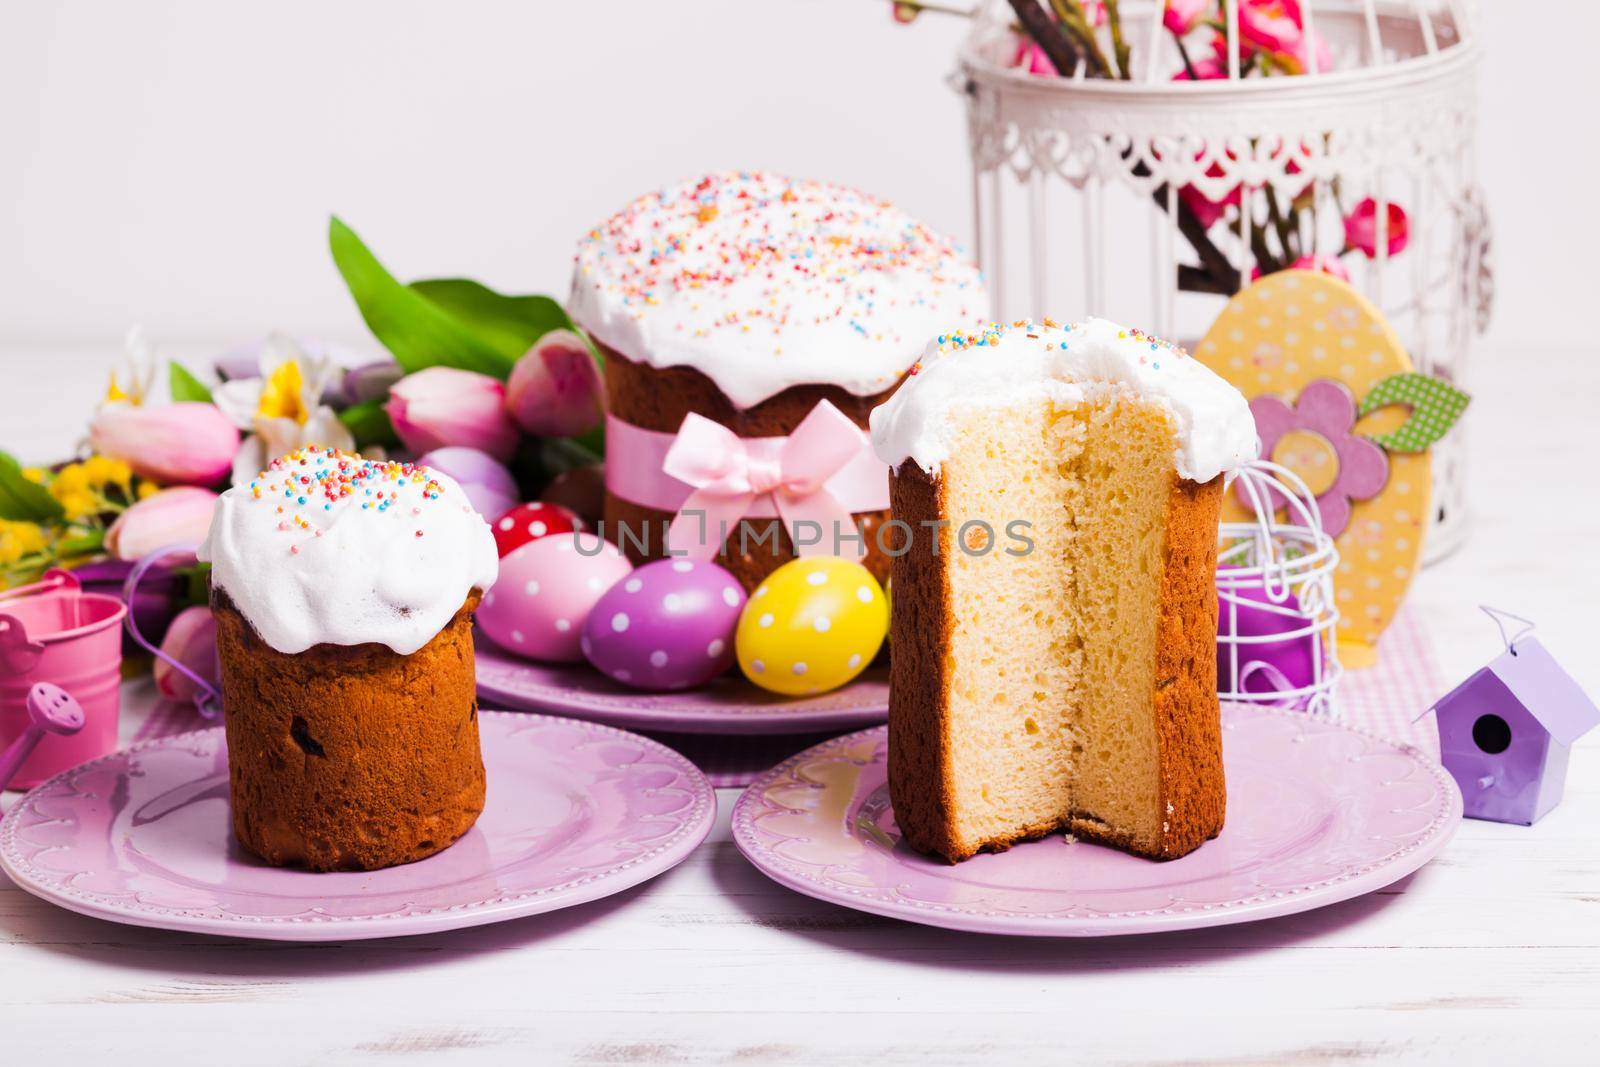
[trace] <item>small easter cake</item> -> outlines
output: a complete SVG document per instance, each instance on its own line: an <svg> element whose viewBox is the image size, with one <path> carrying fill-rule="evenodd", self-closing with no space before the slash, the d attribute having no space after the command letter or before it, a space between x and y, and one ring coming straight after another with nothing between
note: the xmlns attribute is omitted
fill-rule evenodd
<svg viewBox="0 0 1600 1067"><path fill-rule="evenodd" d="M477 720L471 613L498 573L493 532L452 479L428 468L308 447L276 460L255 479L222 494L199 558L212 562L211 593L221 666L234 831L243 846L269 863L323 870L375 869L419 860L446 848L471 828L484 806L485 782Z"/></svg>
<svg viewBox="0 0 1600 1067"><path fill-rule="evenodd" d="M720 425L724 437L751 454L751 502L734 515L719 560L749 590L796 553L792 529L779 522L783 495L796 481L778 454L785 439L814 414L837 436L807 458L830 457L824 468L809 467L797 478L809 494L820 481L841 529L853 521L865 531L865 563L881 582L889 567L873 532L888 515L887 471L874 459L865 431L869 412L895 388L930 336L950 323L980 324L988 318L988 299L980 274L953 244L882 200L851 189L758 172L718 173L646 194L588 233L578 247L569 310L603 352L608 400L605 535L638 562L666 556L662 528L695 490L727 473L723 488L741 480L744 470L713 470L729 451L711 435L714 454L691 457L699 480L664 471L667 454L693 415ZM701 539L715 548L719 526Z"/></svg>
<svg viewBox="0 0 1600 1067"><path fill-rule="evenodd" d="M897 822L910 845L953 861L1060 830L1154 859L1182 857L1222 830L1225 798L1215 664L1217 531L1224 476L1255 456L1257 431L1240 393L1177 347L1099 319L1064 327L1046 319L939 336L900 390L871 416L878 457L892 466L893 519L906 524L911 548L894 559L888 783Z"/></svg>

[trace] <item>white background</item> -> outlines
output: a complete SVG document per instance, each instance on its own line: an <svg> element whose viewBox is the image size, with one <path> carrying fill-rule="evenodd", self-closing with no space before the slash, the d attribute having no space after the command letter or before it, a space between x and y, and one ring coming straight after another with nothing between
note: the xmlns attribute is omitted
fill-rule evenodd
<svg viewBox="0 0 1600 1067"><path fill-rule="evenodd" d="M969 183L961 102L944 84L964 23L929 15L907 28L892 23L883 0L622 0L428 3L387 0L281 0L268 4L149 0L134 3L0 0L0 343L70 341L117 346L134 320L168 342L253 336L272 328L360 341L366 333L325 252L326 215L339 212L401 277L465 274L507 291L565 293L573 240L642 190L711 168L756 167L850 183L881 194L964 241L970 237ZM1593 192L1597 148L1590 108L1600 84L1592 58L1600 6L1553 0L1486 0L1480 167L1494 217L1499 304L1491 338L1534 346L1587 335L1593 297L1586 259L1600 242ZM1068 318L1077 308L1039 309Z"/></svg>

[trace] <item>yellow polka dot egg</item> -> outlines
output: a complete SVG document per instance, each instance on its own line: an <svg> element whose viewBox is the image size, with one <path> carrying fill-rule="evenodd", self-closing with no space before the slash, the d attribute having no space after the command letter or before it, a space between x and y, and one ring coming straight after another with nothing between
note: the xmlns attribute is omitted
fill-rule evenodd
<svg viewBox="0 0 1600 1067"><path fill-rule="evenodd" d="M736 631L735 648L740 668L750 681L772 692L794 696L817 694L840 687L855 678L874 659L887 634L889 609L882 589L870 573L858 563L832 556L797 559L778 568L759 585L743 609Z"/></svg>

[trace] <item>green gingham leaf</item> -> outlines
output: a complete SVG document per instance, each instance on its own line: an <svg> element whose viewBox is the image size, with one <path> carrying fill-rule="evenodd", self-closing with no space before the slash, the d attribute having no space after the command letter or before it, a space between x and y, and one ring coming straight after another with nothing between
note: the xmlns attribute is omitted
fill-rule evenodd
<svg viewBox="0 0 1600 1067"><path fill-rule="evenodd" d="M1470 401L1470 396L1444 380L1420 373L1400 373L1378 382L1361 401L1359 414L1363 417L1381 408L1396 404L1405 405L1411 409L1410 417L1397 429L1387 433L1364 435L1386 450L1399 453L1421 453L1442 438L1458 420Z"/></svg>

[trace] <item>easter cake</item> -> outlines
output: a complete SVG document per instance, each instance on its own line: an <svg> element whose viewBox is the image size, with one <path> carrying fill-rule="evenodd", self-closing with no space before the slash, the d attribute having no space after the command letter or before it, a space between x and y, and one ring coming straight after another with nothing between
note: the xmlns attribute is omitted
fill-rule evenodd
<svg viewBox="0 0 1600 1067"><path fill-rule="evenodd" d="M1102 320L1063 326L1046 319L939 336L900 390L871 416L872 437L878 456L892 467L892 510L914 541L894 562L888 782L897 823L909 844L952 862L1059 830L1155 859L1181 857L1221 831L1226 806L1215 663L1217 527L1225 476L1255 455L1256 432L1244 397L1181 349Z"/></svg>
<svg viewBox="0 0 1600 1067"><path fill-rule="evenodd" d="M638 562L667 555L663 530L694 487L663 473L663 459L692 412L747 440L781 441L825 403L860 430L849 459L824 485L864 533L865 563L881 581L889 566L875 533L888 514L887 475L864 434L869 412L891 393L932 334L949 323L979 324L988 317L988 299L979 273L950 242L877 198L846 188L757 172L718 173L646 194L588 233L578 247L569 310L603 353L608 400L605 535ZM795 554L794 541L759 478L754 500L730 529L718 560L749 590Z"/></svg>
<svg viewBox="0 0 1600 1067"><path fill-rule="evenodd" d="M212 563L211 586L221 666L233 826L240 844L267 862L322 870L375 869L419 860L446 848L471 828L484 806L485 779L478 734L471 614L497 576L494 536L453 479L431 469L308 447L276 460L256 478L221 495L199 557Z"/></svg>

